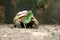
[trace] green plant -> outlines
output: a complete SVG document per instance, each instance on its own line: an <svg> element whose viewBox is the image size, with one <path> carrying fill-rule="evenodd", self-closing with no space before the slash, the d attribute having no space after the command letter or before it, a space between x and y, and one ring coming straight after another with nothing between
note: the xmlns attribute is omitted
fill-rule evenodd
<svg viewBox="0 0 60 40"><path fill-rule="evenodd" d="M26 28L27 24L31 21L33 15L32 11L28 11L28 14L23 20L24 27Z"/></svg>

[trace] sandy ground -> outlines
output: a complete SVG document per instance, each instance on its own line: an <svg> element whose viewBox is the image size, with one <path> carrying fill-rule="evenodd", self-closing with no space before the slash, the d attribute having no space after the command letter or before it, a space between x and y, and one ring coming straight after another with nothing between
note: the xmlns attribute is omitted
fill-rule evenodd
<svg viewBox="0 0 60 40"><path fill-rule="evenodd" d="M32 29L30 29L28 28L26 29L26 28L12 28L12 25L11 24L3 24L3 25L0 25L0 40L60 40L60 25L40 25L40 27L38 29L34 29L32 28ZM11 29L12 28L12 29Z"/></svg>

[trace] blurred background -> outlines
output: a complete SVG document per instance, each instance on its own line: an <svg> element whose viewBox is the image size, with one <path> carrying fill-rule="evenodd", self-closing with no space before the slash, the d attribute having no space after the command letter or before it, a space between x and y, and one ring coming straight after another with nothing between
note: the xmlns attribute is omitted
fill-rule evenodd
<svg viewBox="0 0 60 40"><path fill-rule="evenodd" d="M0 24L7 23L8 24L12 24L13 23L13 19L17 13L17 12L25 10L32 10L34 14L34 15L38 20L40 24L60 24L60 0L0 0Z"/></svg>

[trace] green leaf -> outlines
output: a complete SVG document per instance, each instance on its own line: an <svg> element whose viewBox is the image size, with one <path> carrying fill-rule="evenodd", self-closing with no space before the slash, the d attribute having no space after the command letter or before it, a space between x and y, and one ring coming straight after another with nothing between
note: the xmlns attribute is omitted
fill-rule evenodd
<svg viewBox="0 0 60 40"><path fill-rule="evenodd" d="M28 14L23 20L24 27L26 28L27 24L31 21L33 15L32 11L28 11Z"/></svg>
<svg viewBox="0 0 60 40"><path fill-rule="evenodd" d="M34 14L30 11L29 11L27 16L24 18L23 23L27 23L26 24L30 22L33 15Z"/></svg>

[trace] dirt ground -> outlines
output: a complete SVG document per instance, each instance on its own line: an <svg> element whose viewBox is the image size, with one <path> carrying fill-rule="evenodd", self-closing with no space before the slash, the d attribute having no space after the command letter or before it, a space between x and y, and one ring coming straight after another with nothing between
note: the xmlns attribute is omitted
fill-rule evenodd
<svg viewBox="0 0 60 40"><path fill-rule="evenodd" d="M10 24L2 24L2 25L0 25L0 40L60 40L60 25L40 25L40 27L38 29L34 29L32 28L32 29L31 28L29 29L29 28L12 28L13 25ZM11 28L12 28L12 29Z"/></svg>

